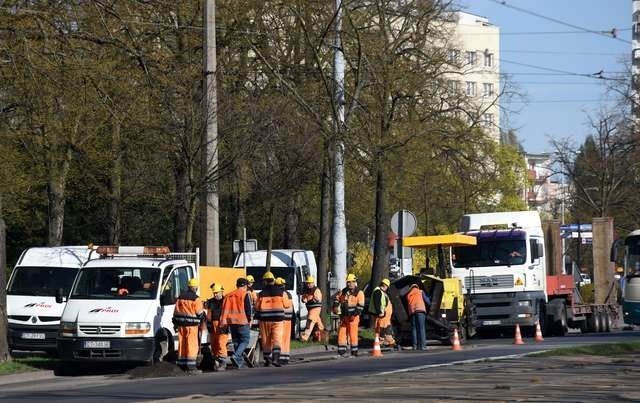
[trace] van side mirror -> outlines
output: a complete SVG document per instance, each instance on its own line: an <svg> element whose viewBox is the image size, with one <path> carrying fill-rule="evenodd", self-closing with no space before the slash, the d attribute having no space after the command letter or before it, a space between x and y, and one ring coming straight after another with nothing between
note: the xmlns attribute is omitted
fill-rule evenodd
<svg viewBox="0 0 640 403"><path fill-rule="evenodd" d="M60 304L64 302L64 291L62 288L58 288L55 293L55 299L56 303Z"/></svg>

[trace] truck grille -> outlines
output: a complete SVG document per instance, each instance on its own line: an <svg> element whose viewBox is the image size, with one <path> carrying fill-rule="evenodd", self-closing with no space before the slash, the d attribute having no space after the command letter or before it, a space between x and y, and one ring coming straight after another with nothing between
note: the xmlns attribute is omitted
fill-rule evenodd
<svg viewBox="0 0 640 403"><path fill-rule="evenodd" d="M514 287L514 276L510 274L504 275L465 277L464 282L466 288L485 289L510 288Z"/></svg>
<svg viewBox="0 0 640 403"><path fill-rule="evenodd" d="M121 330L119 325L104 325L98 326L90 325L92 326L86 325L80 325L79 328L82 333L89 335L112 335L117 333Z"/></svg>

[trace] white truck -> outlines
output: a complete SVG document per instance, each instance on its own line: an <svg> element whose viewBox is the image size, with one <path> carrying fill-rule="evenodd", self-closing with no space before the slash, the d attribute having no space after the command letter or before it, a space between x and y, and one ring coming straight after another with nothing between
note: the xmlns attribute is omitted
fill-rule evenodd
<svg viewBox="0 0 640 403"><path fill-rule="evenodd" d="M198 277L197 253L186 254L181 258L171 255L167 247L130 247L102 246L96 251L101 258L88 261L83 265L73 285L61 319L57 341L58 352L63 362L93 362L116 361L143 362L150 363L174 356L178 346L178 339L172 321L176 299L186 289L189 279ZM64 296L57 295L57 302L63 302ZM191 263L185 259L190 257L197 263Z"/></svg>
<svg viewBox="0 0 640 403"><path fill-rule="evenodd" d="M294 314L295 324L291 327L295 335L299 334L300 329L304 329L306 325L307 315L306 305L301 302L304 284L305 280L308 276L312 276L317 279L317 267L314 254L311 250L280 249L271 250L270 268L275 277L282 277L286 283L286 288L291 294L293 298ZM246 274L253 276L255 280L254 289L259 292L262 288L262 277L266 271L267 250L258 250L256 251L249 251L240 253L236 258L234 263L234 267L239 268L246 268Z"/></svg>
<svg viewBox="0 0 640 403"><path fill-rule="evenodd" d="M546 314L557 315L553 311L556 307L547 305L547 274L545 258L543 232L539 214L534 211L469 214L463 216L460 229L462 233L477 237L477 245L472 247L453 247L451 255L451 264L452 276L462 279L463 291L469 295L476 312L474 325L479 330L498 330L502 328L514 328L516 324L534 330L536 321L540 320L543 328Z"/></svg>
<svg viewBox="0 0 640 403"><path fill-rule="evenodd" d="M11 350L56 352L56 340L61 317L65 304L57 304L55 300L56 293L68 296L74 280L81 266L92 257L96 257L94 246L61 246L59 247L36 247L25 250L21 255L9 278L7 289L8 343Z"/></svg>

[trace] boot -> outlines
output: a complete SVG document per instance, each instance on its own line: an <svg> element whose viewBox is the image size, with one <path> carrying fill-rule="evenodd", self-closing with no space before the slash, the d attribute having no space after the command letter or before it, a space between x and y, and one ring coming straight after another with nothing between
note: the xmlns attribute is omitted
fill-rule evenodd
<svg viewBox="0 0 640 403"><path fill-rule="evenodd" d="M281 366L280 359L280 354L279 352L275 352L273 353L272 354L272 363L275 367L279 367Z"/></svg>

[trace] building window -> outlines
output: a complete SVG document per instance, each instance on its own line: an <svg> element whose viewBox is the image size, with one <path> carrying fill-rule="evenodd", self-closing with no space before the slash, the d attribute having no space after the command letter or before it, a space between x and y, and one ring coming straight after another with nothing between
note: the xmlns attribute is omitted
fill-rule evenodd
<svg viewBox="0 0 640 403"><path fill-rule="evenodd" d="M471 97L476 96L476 83L474 82L467 81L466 84L466 95Z"/></svg>
<svg viewBox="0 0 640 403"><path fill-rule="evenodd" d="M483 96L486 97L490 97L494 95L494 88L493 83L483 83Z"/></svg>
<svg viewBox="0 0 640 403"><path fill-rule="evenodd" d="M459 92L460 90L460 82L456 80L449 80L448 85L450 92L455 93Z"/></svg>
<svg viewBox="0 0 640 403"><path fill-rule="evenodd" d="M492 127L494 124L494 115L491 113L485 113L483 116L482 121L482 125L485 127Z"/></svg>
<svg viewBox="0 0 640 403"><path fill-rule="evenodd" d="M450 64L456 64L459 62L459 58L460 54L459 50L455 49L449 49L448 52L448 60Z"/></svg>
<svg viewBox="0 0 640 403"><path fill-rule="evenodd" d="M467 51L465 54L465 58L466 64L471 65L475 65L476 63L477 58L476 53L475 51Z"/></svg>
<svg viewBox="0 0 640 403"><path fill-rule="evenodd" d="M493 54L491 53L485 52L484 55L484 66L487 67L492 67L493 65Z"/></svg>

